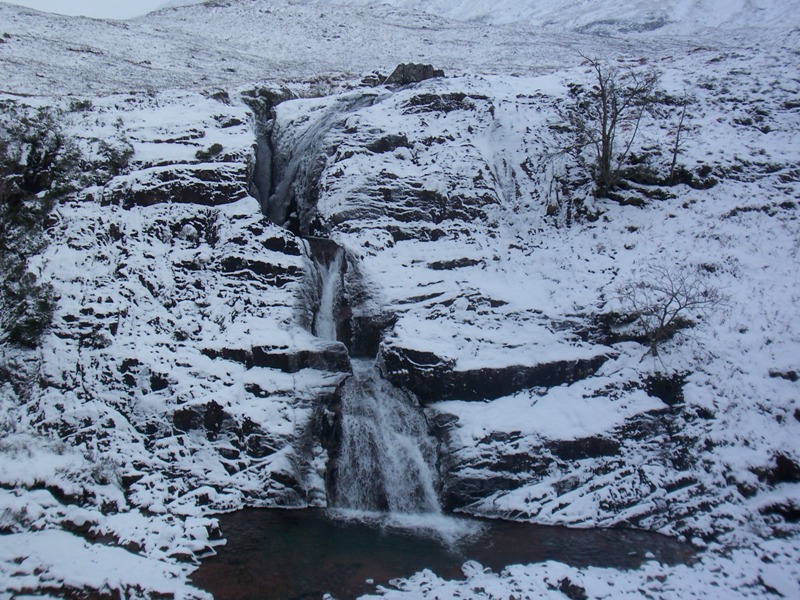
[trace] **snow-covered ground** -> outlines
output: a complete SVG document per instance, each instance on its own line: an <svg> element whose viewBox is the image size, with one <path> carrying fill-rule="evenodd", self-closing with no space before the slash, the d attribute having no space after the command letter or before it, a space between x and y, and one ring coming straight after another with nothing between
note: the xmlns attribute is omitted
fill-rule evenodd
<svg viewBox="0 0 800 600"><path fill-rule="evenodd" d="M576 61L580 52L605 56L616 51L641 52L642 46L662 47L665 41L608 39L568 32L554 36L529 27L502 27L452 21L433 15L409 12L384 6L346 7L296 3L267 5L257 0L240 0L230 3L201 5L170 9L127 21L106 21L46 14L0 2L0 35L9 34L0 45L0 90L20 94L48 94L95 95L136 90L203 89L249 85L259 81L309 81L317 93L377 70L385 75L399 63L414 62L432 63L450 73L542 73Z"/></svg>
<svg viewBox="0 0 800 600"><path fill-rule="evenodd" d="M783 26L796 19L797 2L778 0L678 0L656 3L646 0L609 0L591 3L581 0L530 1L512 0L379 0L299 0L306 4L334 4L357 6L389 5L407 10L422 11L458 20L497 24L522 24L559 30L574 30L608 35L621 34L690 34L701 31L707 33L709 29L724 29Z"/></svg>
<svg viewBox="0 0 800 600"><path fill-rule="evenodd" d="M249 184L254 164L255 123L241 91L288 85L296 95L340 94L285 102L277 108L272 142L279 157L306 151L318 202L300 208L300 221L325 231L349 252L348 282L365 292L355 310L389 324L380 350L385 375L420 394L432 423L445 423L446 491L453 505L468 512L582 526L632 524L684 537L704 550L695 566L648 565L630 573L549 563L490 573L471 563L459 583L422 572L379 594L386 597L565 597L560 583L566 577L593 598L797 596L800 583L798 527L800 406L797 393L800 349L798 254L800 87L793 72L798 46L796 3L741 2L722 32L701 33L716 12L714 3L674 2L656 38L638 31L612 38L528 28L521 21L575 30L607 19L568 2L551 11L460 2L463 23L408 11L420 3L356 7L243 0L167 10L122 24L60 17L0 4L0 70L5 101L61 107L65 127L92 169L103 161L101 140L134 153L123 173L58 205L48 248L31 265L61 296L52 329L38 354L3 348L4 378L0 403L0 597L70 593L85 589L136 596L204 597L187 583L195 558L211 551L218 535L211 512L247 506L324 504L324 450L313 432L343 374L328 367L341 357L341 345L317 340L303 328L309 266L301 240L263 219ZM569 82L592 83L578 52L657 66L668 94L693 94L680 164L719 180L710 190L678 185L640 208L592 198L589 184L573 187L572 198L598 219L575 219L567 199L554 197L552 181L580 175L571 159L552 156L566 141L559 125ZM684 266L725 297L685 338L666 343L658 359L645 358L642 344L588 335L596 316L620 309L616 286L641 276L649 264ZM548 383L489 393L473 383L507 370L595 360L591 369ZM457 76L398 89L358 87L360 76L410 60L432 62ZM644 124L634 152L667 146L678 115L675 105ZM644 382L657 373L684 375L683 399L661 398ZM414 376L425 369L442 376L435 394ZM652 3L637 3L635 19L660 19ZM429 3L429 10L451 16L449 3ZM299 178L291 189L305 199L309 183ZM669 156L651 158L663 171Z"/></svg>

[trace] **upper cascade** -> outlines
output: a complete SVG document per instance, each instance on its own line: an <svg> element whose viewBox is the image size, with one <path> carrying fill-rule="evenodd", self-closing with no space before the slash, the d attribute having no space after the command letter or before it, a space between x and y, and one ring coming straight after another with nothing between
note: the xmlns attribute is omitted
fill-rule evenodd
<svg viewBox="0 0 800 600"><path fill-rule="evenodd" d="M316 311L313 326L313 333L318 337L330 340L337 340L338 315L342 288L342 273L344 261L344 251L338 247L328 261L322 261L315 263L320 282L319 304Z"/></svg>

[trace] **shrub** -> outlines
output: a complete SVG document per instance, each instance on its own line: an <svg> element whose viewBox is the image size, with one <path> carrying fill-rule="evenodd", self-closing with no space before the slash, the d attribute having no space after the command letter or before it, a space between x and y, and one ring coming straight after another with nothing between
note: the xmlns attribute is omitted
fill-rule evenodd
<svg viewBox="0 0 800 600"><path fill-rule="evenodd" d="M104 166L107 172L107 177L113 177L122 173L128 168L130 161L134 154L134 149L131 143L127 139L122 136L117 136L108 140L99 140L99 151L104 160Z"/></svg>
<svg viewBox="0 0 800 600"><path fill-rule="evenodd" d="M220 235L221 227L219 210L213 209L206 209L200 212L199 218L201 227L205 241L212 247L215 247L220 240Z"/></svg>
<svg viewBox="0 0 800 600"><path fill-rule="evenodd" d="M195 155L198 160L205 161L210 159L220 154L223 150L223 146L218 143L213 143L208 149L204 150L202 149L197 151Z"/></svg>
<svg viewBox="0 0 800 600"><path fill-rule="evenodd" d="M685 268L651 264L646 267L639 279L625 283L617 288L617 296L624 312L628 313L649 345L648 355L658 356L658 345L675 335L680 330L694 324L692 319L702 317L721 303L722 297L718 290L705 284L698 273Z"/></svg>
<svg viewBox="0 0 800 600"><path fill-rule="evenodd" d="M9 305L3 315L3 320L5 339L12 344L27 348L37 348L42 335L50 326L56 305L56 299L53 287L49 284L39 284L31 273L25 273L21 281L16 285L7 281L3 287L3 293L6 297Z"/></svg>
<svg viewBox="0 0 800 600"><path fill-rule="evenodd" d="M596 187L595 191L596 197L609 197L620 177L621 168L629 154L644 114L655 105L655 92L659 77L655 71L605 65L596 59L583 57L593 73L591 87L574 84L568 87L572 102L564 114L575 137L575 144L567 150L574 152L582 163L587 161L583 155L588 150L592 155L588 163Z"/></svg>
<svg viewBox="0 0 800 600"><path fill-rule="evenodd" d="M58 127L59 115L50 108L32 109L8 101L2 103L0 115L0 277L0 341L31 348L37 345L41 336L50 324L56 301L52 286L38 282L27 266L29 258L43 248L45 241L43 234L46 219L59 195L72 189L73 177L78 161L78 152Z"/></svg>

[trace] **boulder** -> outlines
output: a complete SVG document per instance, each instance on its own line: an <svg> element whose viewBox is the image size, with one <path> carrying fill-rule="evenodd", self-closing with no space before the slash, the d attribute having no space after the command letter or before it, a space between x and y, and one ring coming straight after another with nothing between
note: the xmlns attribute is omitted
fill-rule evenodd
<svg viewBox="0 0 800 600"><path fill-rule="evenodd" d="M385 85L395 84L402 85L406 85L423 81L431 78L444 77L443 70L433 68L430 64L405 63L398 65L392 73L388 76L384 82Z"/></svg>

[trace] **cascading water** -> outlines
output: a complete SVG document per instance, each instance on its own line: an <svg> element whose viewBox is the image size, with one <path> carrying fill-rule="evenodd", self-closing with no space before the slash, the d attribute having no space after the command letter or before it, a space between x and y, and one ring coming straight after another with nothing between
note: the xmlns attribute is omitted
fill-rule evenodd
<svg viewBox="0 0 800 600"><path fill-rule="evenodd" d="M363 360L353 361L353 377L346 382L342 393L341 440L334 495L334 502L337 507L371 511L388 511L394 513L441 513L435 485L436 478L435 463L436 450L434 441L428 434L426 421L419 411L402 393L380 377L379 372L371 362Z"/></svg>
<svg viewBox="0 0 800 600"><path fill-rule="evenodd" d="M436 444L429 435L426 420L419 410L405 394L383 379L374 364L367 360L351 360L353 374L344 384L341 396L341 439L336 463L333 489L329 490L333 506L339 508L409 514L441 514L436 488ZM317 251L314 258L319 294L312 329L316 336L333 340L337 339L339 308L342 292L344 251L327 240L326 252L320 248L321 241L316 239Z"/></svg>
<svg viewBox="0 0 800 600"><path fill-rule="evenodd" d="M328 492L330 506L361 511L386 511L393 514L438 516L442 513L437 496L436 443L428 433L426 421L420 410L406 395L381 378L378 368L368 361L352 361L353 375L342 385L338 443L332 448ZM316 202L313 183L324 163L322 149L332 136L343 135L349 114L376 101L381 93L370 91L342 97L325 108L309 111L305 118L311 119L297 133L290 126L284 130L280 125L268 129L274 135L266 145L272 159L270 174L273 180L260 186L269 199L264 208L266 215L274 222L306 236L308 254L313 262L313 288L307 296L314 313L309 327L316 337L337 341L351 329L343 306L345 251L328 238L310 237L325 230L317 225ZM364 346L363 340L357 340L354 346Z"/></svg>
<svg viewBox="0 0 800 600"><path fill-rule="evenodd" d="M327 261L318 261L315 266L320 280L319 289L319 305L315 315L313 330L314 335L326 339L337 340L337 316L342 284L343 250L337 247L332 258Z"/></svg>

